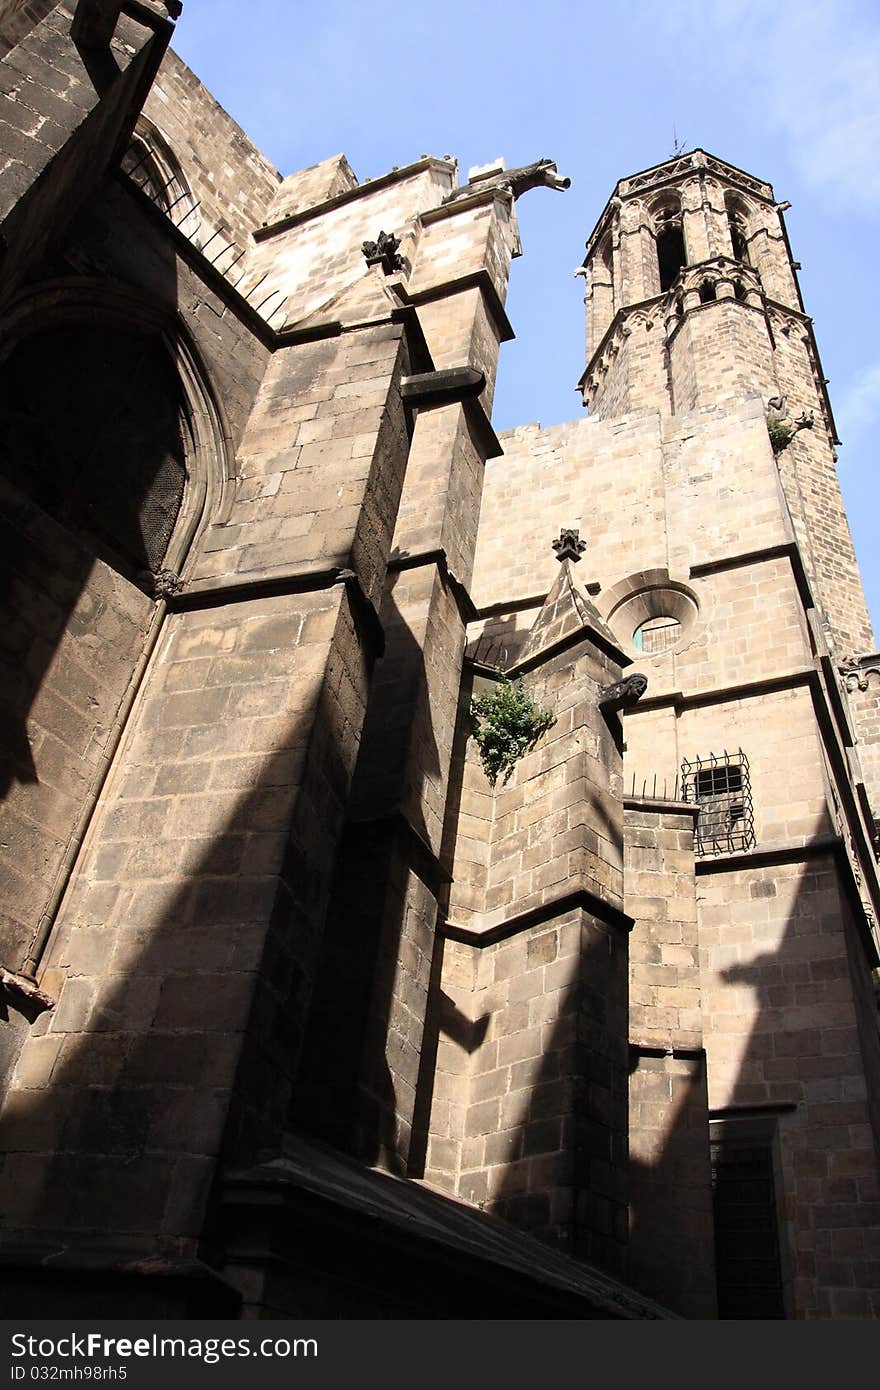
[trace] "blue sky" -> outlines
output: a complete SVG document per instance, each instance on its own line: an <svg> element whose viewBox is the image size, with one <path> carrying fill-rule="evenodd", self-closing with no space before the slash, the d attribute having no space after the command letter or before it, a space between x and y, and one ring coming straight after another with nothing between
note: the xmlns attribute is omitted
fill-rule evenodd
<svg viewBox="0 0 880 1390"><path fill-rule="evenodd" d="M573 181L569 193L535 190L518 202L525 256L514 264L508 307L518 340L503 347L494 415L496 429L537 419L547 426L582 413L574 387L584 364L583 282L571 274L582 258L584 242L617 179L671 156L675 135L773 183L777 198L793 203L786 218L808 314L813 316L840 437L840 477L876 629L880 632L880 547L877 526L876 433L880 427L880 353L877 242L880 225L880 9L874 0L632 0L628 3L575 4L568 0L447 0L441 5L367 5L349 0L186 0L173 46L285 175L343 150L359 178L374 177L427 153L456 155L462 171L503 154L509 167L549 155Z"/></svg>

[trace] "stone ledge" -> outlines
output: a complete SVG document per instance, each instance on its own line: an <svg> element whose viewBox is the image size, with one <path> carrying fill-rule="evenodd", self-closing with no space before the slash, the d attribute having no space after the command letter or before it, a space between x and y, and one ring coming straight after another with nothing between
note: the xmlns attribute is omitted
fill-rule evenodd
<svg viewBox="0 0 880 1390"><path fill-rule="evenodd" d="M586 911L612 928L631 931L636 920L615 905L582 887L564 893L550 897L546 901L504 916L498 911L475 913L471 922L466 925L449 921L438 923L438 932L442 935L462 943L481 947L491 945L553 918L577 909Z"/></svg>
<svg viewBox="0 0 880 1390"><path fill-rule="evenodd" d="M534 1316L573 1316L627 1320L677 1320L677 1315L596 1268L575 1259L458 1200L415 1181L394 1177L299 1135L287 1135L281 1156L246 1172L227 1175L220 1200L228 1218L235 1211L238 1229L248 1207L272 1248L257 1250L249 1233L243 1238L243 1261L252 1268L255 1262L296 1260L298 1243L313 1226L318 1233L331 1229L352 1241L345 1269L353 1277L351 1254L359 1256L366 1272L372 1267L371 1250L390 1253L402 1283L412 1278L413 1261L427 1259L435 1269L438 1258L446 1268L446 1285L452 1299L465 1300L458 1288L460 1279L487 1285L495 1299L509 1298L517 1308L532 1307ZM232 1269L237 1263L234 1246L227 1258ZM481 1316L481 1308L474 1305L465 1316ZM291 1242L284 1239L288 1226L297 1239Z"/></svg>
<svg viewBox="0 0 880 1390"><path fill-rule="evenodd" d="M632 794L623 796L623 804L624 810L655 812L659 814L674 814L689 815L695 822L700 812L700 806L692 802L686 802L671 798L657 798Z"/></svg>
<svg viewBox="0 0 880 1390"><path fill-rule="evenodd" d="M802 861L824 855L838 853L844 844L841 836L828 834L812 838L759 846L747 850L703 858L695 857L695 874L700 875L751 867Z"/></svg>
<svg viewBox="0 0 880 1390"><path fill-rule="evenodd" d="M454 173L456 167L452 162L433 156L428 156L408 165L356 186L301 212L290 214L272 223L256 229L253 233L255 242L263 242L282 232L327 213L332 210L432 168Z"/></svg>

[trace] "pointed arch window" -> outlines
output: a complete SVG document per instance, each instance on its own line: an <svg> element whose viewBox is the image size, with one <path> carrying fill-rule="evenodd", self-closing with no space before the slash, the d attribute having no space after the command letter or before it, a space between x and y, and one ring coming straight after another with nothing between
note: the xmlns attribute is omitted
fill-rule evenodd
<svg viewBox="0 0 880 1390"><path fill-rule="evenodd" d="M199 204L178 160L167 141L147 118L141 117L138 121L129 146L122 157L121 168L158 208L180 228L185 227L186 235L197 244L200 225L198 212Z"/></svg>
<svg viewBox="0 0 880 1390"><path fill-rule="evenodd" d="M670 289L687 261L683 234L680 224L670 223L664 226L657 236L657 253L661 293Z"/></svg>
<svg viewBox="0 0 880 1390"><path fill-rule="evenodd" d="M751 264L748 245L749 220L748 212L744 204L734 195L727 193L725 197L725 206L734 259L746 265Z"/></svg>
<svg viewBox="0 0 880 1390"><path fill-rule="evenodd" d="M667 292L674 283L683 267L687 264L687 255L682 225L680 200L674 196L668 196L655 206L653 215L660 287L661 294Z"/></svg>
<svg viewBox="0 0 880 1390"><path fill-rule="evenodd" d="M183 500L187 476L187 426L178 374L161 336L114 324L75 322L57 324L19 340L5 358L0 385L0 470L46 512L91 543L102 558L130 578L161 569Z"/></svg>

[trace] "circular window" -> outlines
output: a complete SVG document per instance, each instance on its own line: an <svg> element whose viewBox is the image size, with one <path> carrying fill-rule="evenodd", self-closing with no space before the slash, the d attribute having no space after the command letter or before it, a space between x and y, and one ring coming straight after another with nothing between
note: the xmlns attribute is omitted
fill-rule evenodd
<svg viewBox="0 0 880 1390"><path fill-rule="evenodd" d="M678 619L670 615L660 615L640 624L632 635L633 644L637 650L648 655L666 650L675 644L679 638L681 625Z"/></svg>
<svg viewBox="0 0 880 1390"><path fill-rule="evenodd" d="M622 646L647 656L659 654L679 647L692 631L697 621L699 610L695 594L688 587L670 579L664 571L643 572L622 583L608 595L611 605L606 621Z"/></svg>

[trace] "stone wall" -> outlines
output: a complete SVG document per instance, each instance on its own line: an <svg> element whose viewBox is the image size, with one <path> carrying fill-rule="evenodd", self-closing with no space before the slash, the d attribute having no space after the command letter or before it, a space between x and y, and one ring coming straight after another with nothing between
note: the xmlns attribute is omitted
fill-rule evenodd
<svg viewBox="0 0 880 1390"><path fill-rule="evenodd" d="M854 926L833 861L820 856L808 862L764 865L716 874L708 861L698 879L703 1007L713 1026L706 1036L710 1105L714 1111L736 1107L762 1108L776 1118L782 1161L786 1235L794 1305L800 1317L870 1316L874 1283L863 1260L871 1260L877 1236L876 1156L865 1079L876 1071L877 1026L860 1038L863 988L853 988L866 968L853 938Z"/></svg>
<svg viewBox="0 0 880 1390"><path fill-rule="evenodd" d="M199 201L198 217L202 226L196 238L201 246L217 231L243 251L251 245L252 233L266 221L272 201L281 187L281 176L178 56L170 49L165 56L144 107L144 115L154 123L179 161L194 200ZM222 236L211 243L210 255L217 255L223 243ZM194 220L185 224L187 233L194 232Z"/></svg>
<svg viewBox="0 0 880 1390"><path fill-rule="evenodd" d="M699 934L694 883L693 834L694 808L630 799L625 812L626 909L635 920L630 942L629 1227L628 1276L643 1292L653 1291L670 1306L689 1317L715 1317L714 1273L708 1107L699 968Z"/></svg>
<svg viewBox="0 0 880 1390"><path fill-rule="evenodd" d="M0 74L0 119L3 123L3 166L0 170L0 215L6 247L0 279L0 296L7 296L86 199L131 128L167 44L169 29L157 19L155 29L122 15L106 56L112 60L101 78L94 81L70 34L71 7L57 6L3 58Z"/></svg>
<svg viewBox="0 0 880 1390"><path fill-rule="evenodd" d="M5 890L2 962L9 968L23 969L61 871L70 838L100 784L105 758L112 749L118 714L152 623L153 605L141 591L97 558L78 540L4 483L2 506L3 547L9 575L9 610L4 623L4 688L6 703L4 802L0 815Z"/></svg>
<svg viewBox="0 0 880 1390"><path fill-rule="evenodd" d="M300 565L299 594L224 599L222 588L202 607L198 596L213 575L271 573L273 559L261 541L247 546L233 506L219 569L206 548L192 570L193 609L177 615L165 629L57 925L44 980L60 1001L25 1047L8 1104L18 1119L13 1148L49 1184L60 1164L69 1201L62 1211L35 1191L32 1219L80 1231L96 1226L82 1174L127 1174L128 1211L112 1208L98 1228L193 1236L201 1226L207 1187L225 1133L230 1154L252 1158L282 1132L320 922L366 703L370 642L362 613L383 576L409 446L398 396L386 410L355 420L337 445L352 498L347 531L328 497L325 514L335 519ZM387 390L407 362L400 329L373 342ZM281 396L263 427L263 459L281 442L288 461L290 397ZM31 1056L45 1030L67 1047L51 1075L35 1072ZM152 1050L161 1036L172 1050L186 1037L192 1069L169 1073ZM352 568L354 588L309 577L317 564ZM248 458L260 457L253 426L242 444ZM132 1194L142 1180L152 1199L138 1211ZM275 360L294 370L303 365L303 349ZM19 1202L15 1221L27 1227L29 1207ZM353 459L352 439L372 441ZM223 1033L221 1066L215 1035Z"/></svg>
<svg viewBox="0 0 880 1390"><path fill-rule="evenodd" d="M0 4L0 57L2 57L22 39L34 25L40 22L56 4L58 0L3 0Z"/></svg>
<svg viewBox="0 0 880 1390"><path fill-rule="evenodd" d="M449 1164L458 1159L457 1193L471 1203L605 1268L622 1271L625 1259L626 1215L625 1047L621 1031L625 1026L626 934L577 909L548 916L542 924L477 952L475 987L467 992L444 980L446 1018L441 1015L438 1082L452 1097L437 1095L426 1177L449 1185Z"/></svg>

